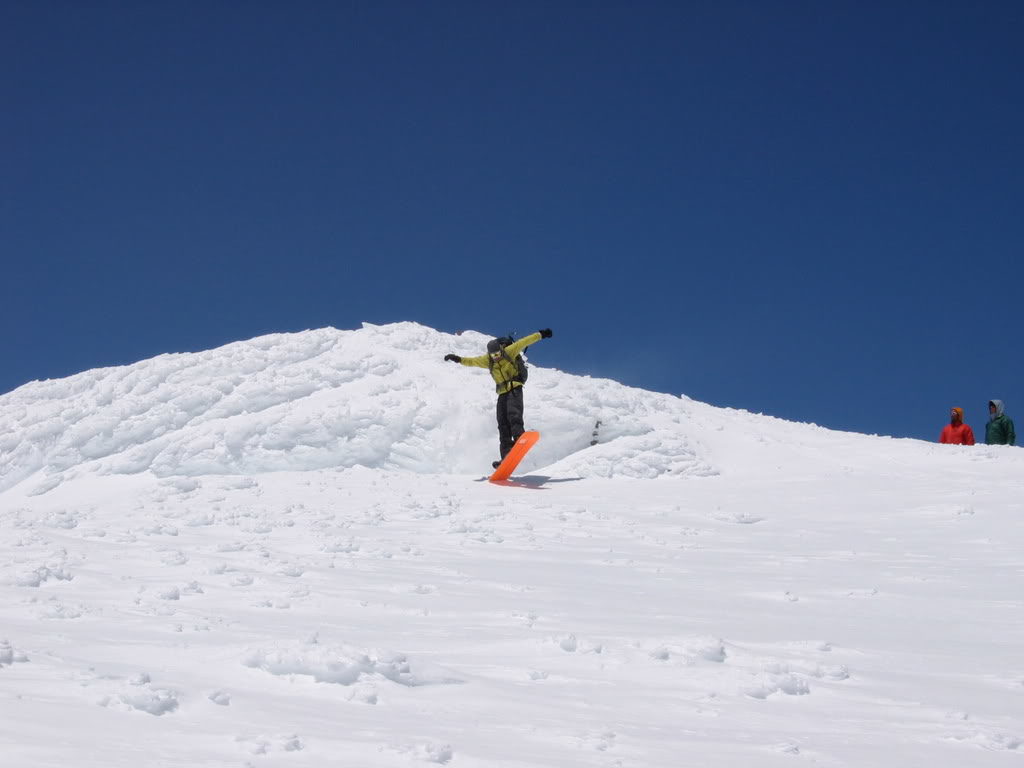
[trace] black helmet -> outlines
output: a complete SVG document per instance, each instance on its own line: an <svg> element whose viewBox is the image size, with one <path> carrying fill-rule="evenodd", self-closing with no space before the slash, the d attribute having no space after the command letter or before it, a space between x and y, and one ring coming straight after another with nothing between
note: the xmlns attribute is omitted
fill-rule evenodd
<svg viewBox="0 0 1024 768"><path fill-rule="evenodd" d="M487 350L488 354L492 354L499 351L504 347L498 339L493 339L487 343Z"/></svg>

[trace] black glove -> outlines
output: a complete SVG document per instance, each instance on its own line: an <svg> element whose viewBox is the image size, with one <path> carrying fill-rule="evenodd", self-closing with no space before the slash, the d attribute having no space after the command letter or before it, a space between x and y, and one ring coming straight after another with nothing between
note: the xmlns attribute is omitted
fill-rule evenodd
<svg viewBox="0 0 1024 768"><path fill-rule="evenodd" d="M444 358L445 361L449 361L457 363L461 363L462 358L454 354L447 354Z"/></svg>
<svg viewBox="0 0 1024 768"><path fill-rule="evenodd" d="M542 338L548 338L552 337L553 333L551 329L547 328L548 329L541 329L539 332Z"/></svg>

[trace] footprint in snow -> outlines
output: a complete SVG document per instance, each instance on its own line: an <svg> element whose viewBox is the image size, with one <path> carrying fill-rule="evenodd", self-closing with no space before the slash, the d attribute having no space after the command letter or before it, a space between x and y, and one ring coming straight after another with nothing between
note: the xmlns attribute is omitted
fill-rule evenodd
<svg viewBox="0 0 1024 768"><path fill-rule="evenodd" d="M52 596L49 601L43 606L43 610L39 613L39 617L43 619L73 620L79 618L89 611L83 604L66 604Z"/></svg>
<svg viewBox="0 0 1024 768"><path fill-rule="evenodd" d="M800 750L799 745L793 742L784 742L773 747L774 750L783 754L796 755L800 755Z"/></svg>
<svg viewBox="0 0 1024 768"><path fill-rule="evenodd" d="M78 525L78 519L76 515L63 510L59 510L50 513L44 521L47 526L53 528L69 530L76 528Z"/></svg>
<svg viewBox="0 0 1024 768"><path fill-rule="evenodd" d="M14 585L23 587L38 588L44 583L52 579L60 581L70 581L73 577L71 573L61 565L43 565L30 570L24 570L16 574L14 578Z"/></svg>
<svg viewBox="0 0 1024 768"><path fill-rule="evenodd" d="M562 651L569 653L593 654L600 654L604 652L604 647L601 643L596 643L586 640L579 640L575 634L570 634L554 640Z"/></svg>
<svg viewBox="0 0 1024 768"><path fill-rule="evenodd" d="M824 667L818 665L811 673L814 677L831 680L840 681L849 679L850 675L847 665L828 666Z"/></svg>
<svg viewBox="0 0 1024 768"><path fill-rule="evenodd" d="M378 692L375 686L371 685L363 685L357 684L348 699L350 701L356 703L370 705L376 705L379 700Z"/></svg>
<svg viewBox="0 0 1024 768"><path fill-rule="evenodd" d="M215 523L216 519L212 513L199 513L188 519L185 524L189 527L204 527L213 525Z"/></svg>
<svg viewBox="0 0 1024 768"><path fill-rule="evenodd" d="M747 696L757 699L766 699L776 693L781 692L787 695L806 695L810 693L810 688L807 682L788 671L785 666L774 666L775 672L767 668L764 679L758 684L743 691Z"/></svg>
<svg viewBox="0 0 1024 768"><path fill-rule="evenodd" d="M212 691L208 696L208 699L215 704L222 706L230 706L231 697L228 693L222 690Z"/></svg>
<svg viewBox="0 0 1024 768"><path fill-rule="evenodd" d="M846 594L847 597L855 599L862 598L869 598L877 596L879 594L877 588L870 588L872 589L852 590Z"/></svg>
<svg viewBox="0 0 1024 768"><path fill-rule="evenodd" d="M454 751L449 744L436 744L428 742L414 745L409 747L399 748L396 751L413 755L416 758L424 762L440 764L446 764L451 761L454 755Z"/></svg>
<svg viewBox="0 0 1024 768"><path fill-rule="evenodd" d="M4 639L0 639L0 667L9 666L15 663L24 663L29 661L28 657L22 652L14 648L8 640Z"/></svg>
<svg viewBox="0 0 1024 768"><path fill-rule="evenodd" d="M173 551L166 552L161 559L162 563L167 566L179 566L188 562L188 558L184 553L179 550L171 550Z"/></svg>
<svg viewBox="0 0 1024 768"><path fill-rule="evenodd" d="M606 751L615 746L616 733L606 728L605 730L597 731L590 733L580 738L581 746L587 747L599 751Z"/></svg>
<svg viewBox="0 0 1024 768"><path fill-rule="evenodd" d="M945 738L953 741L971 743L991 751L1010 751L1017 752L1024 751L1024 739L1017 735L1000 732L984 731L976 729L971 729L962 734L950 735Z"/></svg>
<svg viewBox="0 0 1024 768"><path fill-rule="evenodd" d="M236 736L235 741L252 755L263 755L273 752L296 752L304 749L305 745L299 736L295 734L268 736L264 735L250 736Z"/></svg>

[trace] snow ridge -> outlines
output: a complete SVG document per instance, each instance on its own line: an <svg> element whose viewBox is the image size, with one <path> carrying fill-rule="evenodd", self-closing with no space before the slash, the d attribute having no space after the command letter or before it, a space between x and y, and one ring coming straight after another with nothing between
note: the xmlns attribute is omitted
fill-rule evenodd
<svg viewBox="0 0 1024 768"><path fill-rule="evenodd" d="M350 331L331 329L269 335L199 353L164 355L129 366L92 370L65 379L30 383L0 398L0 491L36 474L34 493L46 493L80 471L114 474L153 473L160 477L238 474L360 466L427 473L476 472L496 452L492 388L485 372L454 367L441 361L447 350L476 355L488 338L473 331L452 337L409 322ZM528 389L528 418L544 426L545 438L536 455L545 465L588 447L595 419L603 419L602 442L628 438L621 446L627 460L617 463L604 451L591 462L569 462L564 469L588 475L652 478L663 474L714 473L693 439L676 433L685 403L678 398L635 390L613 383L536 368Z"/></svg>

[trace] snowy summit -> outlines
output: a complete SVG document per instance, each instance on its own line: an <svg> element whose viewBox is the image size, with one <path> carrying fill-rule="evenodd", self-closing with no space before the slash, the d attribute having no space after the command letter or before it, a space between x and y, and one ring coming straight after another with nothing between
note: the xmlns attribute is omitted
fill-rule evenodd
<svg viewBox="0 0 1024 768"><path fill-rule="evenodd" d="M1018 766L1024 758L1024 453L1009 446L952 446L836 432L534 366L526 388L526 425L543 436L505 487L483 481L497 455L493 386L486 370L461 370L442 361L445 354L480 355L490 337L473 331L453 336L411 323L266 336L200 353L172 355L24 386L0 398L0 746L4 768L184 766L457 766L649 768L656 766Z"/></svg>

